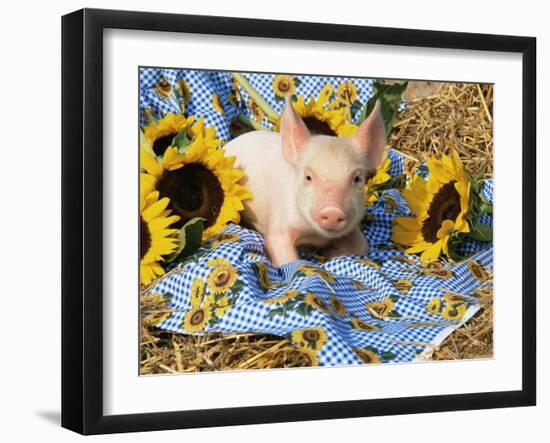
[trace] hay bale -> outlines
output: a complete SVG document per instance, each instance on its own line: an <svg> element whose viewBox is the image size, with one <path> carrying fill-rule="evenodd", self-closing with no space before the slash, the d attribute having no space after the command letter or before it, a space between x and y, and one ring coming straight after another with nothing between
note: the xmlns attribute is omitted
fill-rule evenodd
<svg viewBox="0 0 550 443"><path fill-rule="evenodd" d="M493 85L449 83L441 83L434 95L417 97L411 100L407 109L401 112L388 141L393 148L419 161L424 161L430 156L436 156L442 153L448 154L452 148L456 148L467 172L484 177L491 177L493 172L493 132L492 125Z"/></svg>

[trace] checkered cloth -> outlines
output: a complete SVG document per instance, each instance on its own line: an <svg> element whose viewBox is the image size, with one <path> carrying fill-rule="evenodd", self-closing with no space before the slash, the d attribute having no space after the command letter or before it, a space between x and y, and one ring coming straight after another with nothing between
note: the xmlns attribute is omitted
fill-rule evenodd
<svg viewBox="0 0 550 443"><path fill-rule="evenodd" d="M471 269L472 262L491 275L493 260L493 243L472 241L464 245L461 252L472 256L463 262L431 268L421 264L417 256L406 254L390 241L394 216L411 214L404 199L396 189L385 190L374 205L367 208L367 221L361 228L371 247L368 256L342 256L324 262L302 251L300 260L275 268L265 254L263 237L256 232L231 223L221 235L210 240L195 254L158 281L147 293L164 295L175 312L158 324L160 329L181 333L207 334L216 331L227 333L266 333L288 338L297 348L314 355L313 361L323 365L343 365L373 362L405 362L429 357L432 349L443 341L452 331L472 317L479 308L479 290L492 289L492 282L479 279ZM214 125L221 137L229 137L228 122L232 115L210 112L210 98L214 90L223 96L232 88L229 73L152 69L143 69L141 77L141 108L152 108L158 117L169 111L176 112L177 103L156 98L152 87L163 76L172 82L184 77L192 86L192 97L187 108L189 114L204 116L208 125ZM299 77L302 81L298 93L316 95L327 81L337 85L341 78ZM250 74L246 77L268 100L272 95L270 74ZM220 304L220 310L197 330L192 328L203 320L200 312L210 295L211 302ZM388 155L391 161L390 175L395 176L403 172L403 159L397 151L390 149ZM372 92L372 80L353 79L361 93L361 101L366 102ZM482 193L487 202L492 202L493 180L486 180ZM228 286L217 296L211 293L219 277ZM283 106L279 101L267 100L277 111ZM485 216L485 222L492 224L491 216ZM196 291L206 293L198 298Z"/></svg>

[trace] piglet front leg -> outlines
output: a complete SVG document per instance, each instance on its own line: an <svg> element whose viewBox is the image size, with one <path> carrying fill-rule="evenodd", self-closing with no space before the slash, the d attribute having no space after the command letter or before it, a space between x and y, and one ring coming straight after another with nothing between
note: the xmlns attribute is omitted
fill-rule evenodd
<svg viewBox="0 0 550 443"><path fill-rule="evenodd" d="M338 256L351 255L366 255L369 250L368 242L359 228L356 228L345 236L335 239L326 247L321 252L322 255L330 259Z"/></svg>
<svg viewBox="0 0 550 443"><path fill-rule="evenodd" d="M278 232L274 233L267 233L264 240L267 253L273 265L276 267L289 263L298 259L299 258L295 244L295 236L288 232Z"/></svg>

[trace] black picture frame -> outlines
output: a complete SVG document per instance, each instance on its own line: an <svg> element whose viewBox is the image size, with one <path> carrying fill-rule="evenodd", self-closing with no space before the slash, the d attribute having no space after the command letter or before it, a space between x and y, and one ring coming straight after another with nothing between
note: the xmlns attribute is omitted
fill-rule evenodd
<svg viewBox="0 0 550 443"><path fill-rule="evenodd" d="M63 16L62 21L62 426L83 434L93 434L324 419L524 406L535 405L536 397L536 167L536 38L524 37L401 29L204 16L85 9ZM293 39L434 48L447 48L518 53L522 55L523 76L522 81L522 182L523 186L522 229L522 390L511 391L301 404L289 404L106 416L103 411L103 275L103 147L103 31L108 28Z"/></svg>

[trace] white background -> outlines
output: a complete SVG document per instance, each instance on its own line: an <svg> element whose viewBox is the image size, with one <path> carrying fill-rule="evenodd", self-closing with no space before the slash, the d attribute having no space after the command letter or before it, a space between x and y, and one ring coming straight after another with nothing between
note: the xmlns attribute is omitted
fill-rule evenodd
<svg viewBox="0 0 550 443"><path fill-rule="evenodd" d="M155 3L140 0L103 2L90 0L86 2L10 3L3 8L2 45L2 152L2 244L2 358L0 366L1 420L0 435L7 441L70 441L83 438L59 428L60 353L60 15L83 6L143 10L154 8L169 12L227 15L369 25L524 35L538 36L538 122L539 126L538 147L542 154L542 122L550 119L542 111L542 102L550 97L542 85L543 72L548 72L548 52L550 35L541 2L525 1L520 4L501 2L491 5L463 0L449 9L440 2L409 2L395 0L389 4L378 3L370 10L364 2L341 1L337 2L230 2L226 1ZM550 328L539 316L539 407L486 411L477 411L254 426L98 437L93 440L156 441L160 438L211 441L295 441L299 439L326 441L357 437L363 440L408 441L496 441L521 440L542 441L546 438L550 396L549 384L544 379L544 372L548 373L548 344ZM540 253L548 245L548 236L539 229L539 310L540 314L549 306L543 295L549 291L540 276L550 263ZM548 180L542 179L542 172L548 165L548 157L539 156L539 195L549 194ZM549 206L539 206L539 224L548 217Z"/></svg>

